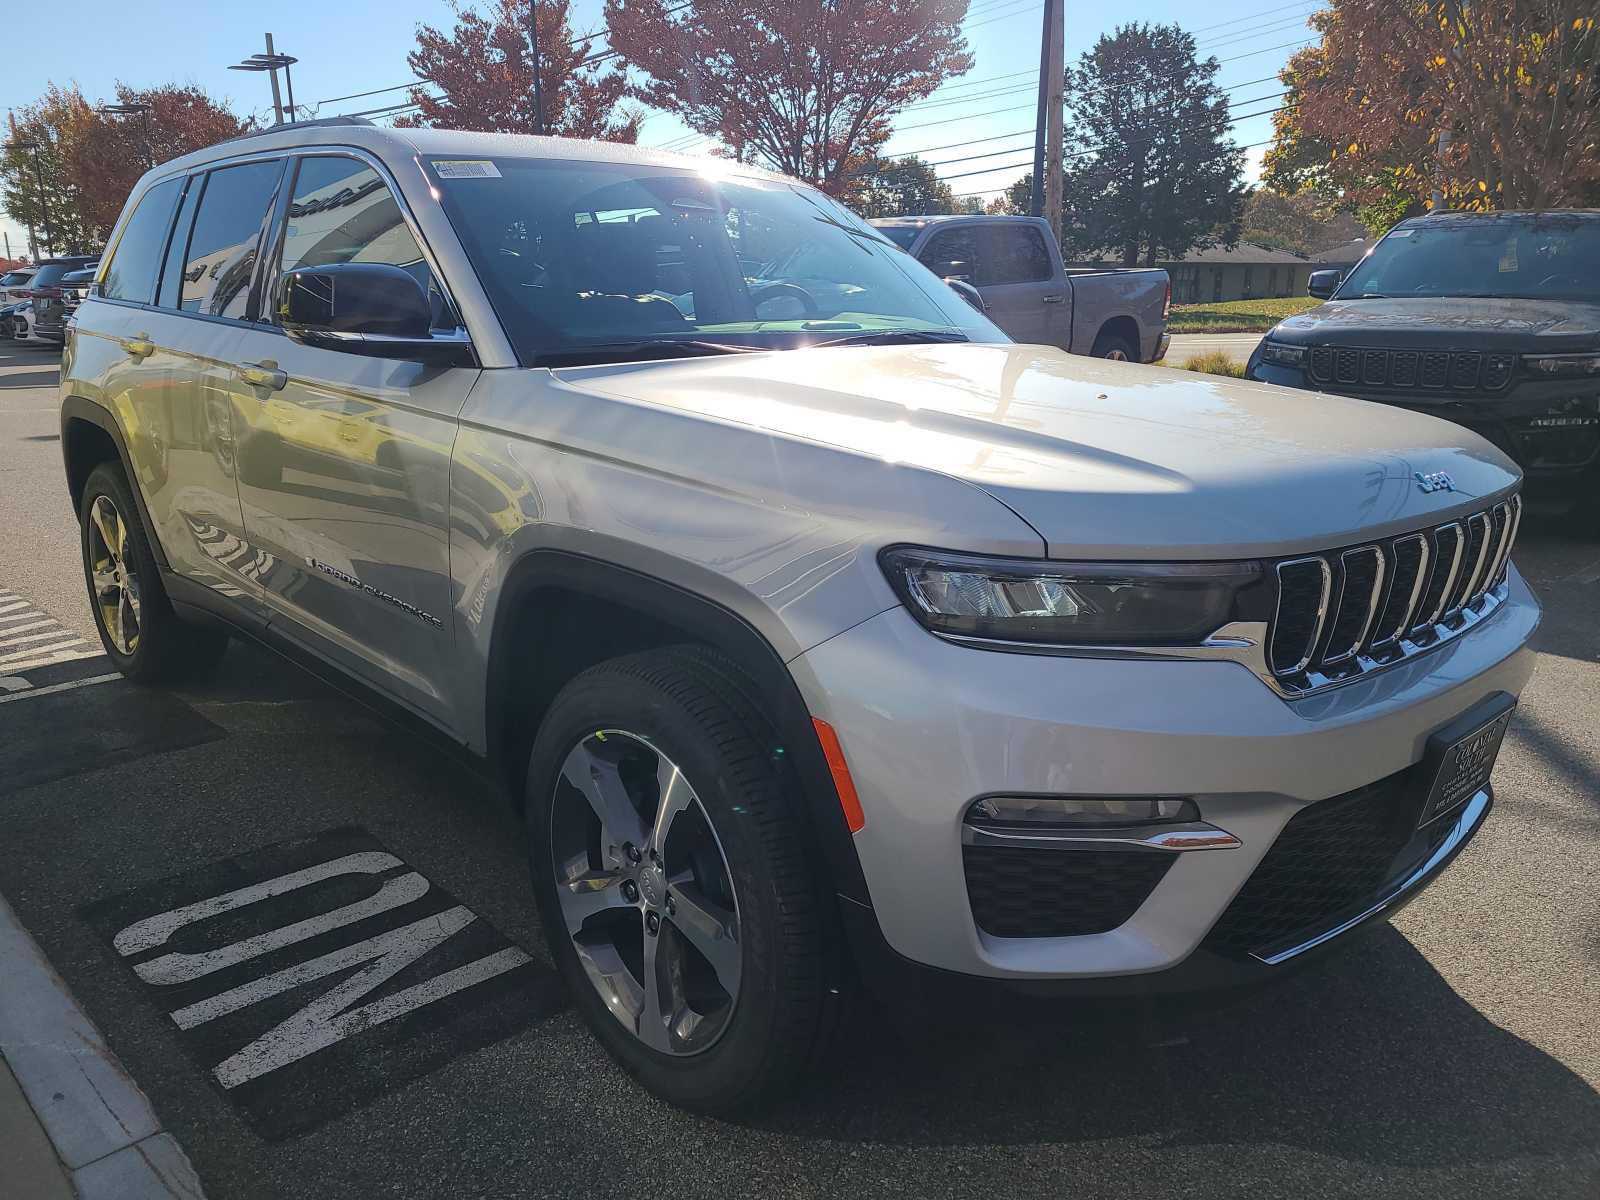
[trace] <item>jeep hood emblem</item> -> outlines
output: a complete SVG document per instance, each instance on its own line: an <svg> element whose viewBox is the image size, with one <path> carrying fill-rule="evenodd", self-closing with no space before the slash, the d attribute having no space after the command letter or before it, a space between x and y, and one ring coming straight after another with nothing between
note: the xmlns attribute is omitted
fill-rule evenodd
<svg viewBox="0 0 1600 1200"><path fill-rule="evenodd" d="M1415 477L1418 487L1422 493L1427 494L1439 491L1455 491L1454 481L1449 474L1443 471L1430 473L1416 472Z"/></svg>

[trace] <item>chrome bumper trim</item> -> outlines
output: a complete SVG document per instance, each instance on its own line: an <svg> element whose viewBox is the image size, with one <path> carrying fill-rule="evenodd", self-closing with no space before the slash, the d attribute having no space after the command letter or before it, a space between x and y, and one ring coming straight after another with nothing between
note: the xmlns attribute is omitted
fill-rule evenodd
<svg viewBox="0 0 1600 1200"><path fill-rule="evenodd" d="M1133 849L1171 853L1205 850L1238 848L1242 843L1234 835L1202 821L1177 825L1152 825L1146 830L1131 827L1045 831L1006 829L963 824L961 839L964 845L996 847L1071 850L1096 850Z"/></svg>
<svg viewBox="0 0 1600 1200"><path fill-rule="evenodd" d="M1467 801L1451 830L1439 847L1422 863L1404 877L1380 900L1328 929L1303 942L1269 954L1253 953L1252 957L1269 966L1275 966L1292 959L1329 941L1396 906L1443 868L1482 824L1492 803L1490 790L1484 788Z"/></svg>

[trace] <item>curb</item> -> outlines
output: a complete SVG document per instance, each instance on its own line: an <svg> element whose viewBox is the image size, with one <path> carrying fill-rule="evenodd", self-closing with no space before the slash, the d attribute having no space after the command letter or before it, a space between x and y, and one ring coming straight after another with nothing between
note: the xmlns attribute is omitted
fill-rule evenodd
<svg viewBox="0 0 1600 1200"><path fill-rule="evenodd" d="M131 1078L4 899L0 895L0 975L7 983L0 991L0 1052L64 1167L79 1200L205 1200L200 1181L175 1137L163 1130L147 1097Z"/></svg>

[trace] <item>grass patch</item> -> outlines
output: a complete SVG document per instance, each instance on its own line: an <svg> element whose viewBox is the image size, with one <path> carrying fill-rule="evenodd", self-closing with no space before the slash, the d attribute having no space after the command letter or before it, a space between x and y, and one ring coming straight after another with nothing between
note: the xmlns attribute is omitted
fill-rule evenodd
<svg viewBox="0 0 1600 1200"><path fill-rule="evenodd" d="M1245 373L1245 364L1224 351L1219 350L1192 357L1184 364L1184 369L1197 372L1243 379Z"/></svg>
<svg viewBox="0 0 1600 1200"><path fill-rule="evenodd" d="M1270 298L1217 303L1173 306L1168 328L1173 333L1265 332L1280 320L1314 307L1323 302L1311 297Z"/></svg>

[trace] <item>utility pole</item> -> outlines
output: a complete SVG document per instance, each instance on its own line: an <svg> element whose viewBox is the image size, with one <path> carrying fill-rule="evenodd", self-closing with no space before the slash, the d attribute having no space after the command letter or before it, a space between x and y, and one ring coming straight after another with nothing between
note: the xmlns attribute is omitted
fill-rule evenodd
<svg viewBox="0 0 1600 1200"><path fill-rule="evenodd" d="M1050 92L1050 40L1053 0L1045 0L1043 11L1040 40L1040 58L1035 139L1029 214L1035 217L1043 216L1045 197L1046 126Z"/></svg>
<svg viewBox="0 0 1600 1200"><path fill-rule="evenodd" d="M1047 18L1051 21L1046 40L1048 55L1047 76L1050 87L1047 97L1045 131L1046 145L1044 214L1055 237L1061 238L1063 207L1064 36L1064 0L1046 0Z"/></svg>
<svg viewBox="0 0 1600 1200"><path fill-rule="evenodd" d="M1431 199L1431 210L1439 211L1444 208L1445 157L1451 144L1453 131L1450 118L1446 117L1442 123L1437 136L1435 183Z"/></svg>
<svg viewBox="0 0 1600 1200"><path fill-rule="evenodd" d="M541 58L538 28L537 24L538 8L538 0L529 0L530 18L530 34L533 82L533 95L535 122L535 132L541 136L547 133L542 92L541 73Z"/></svg>

